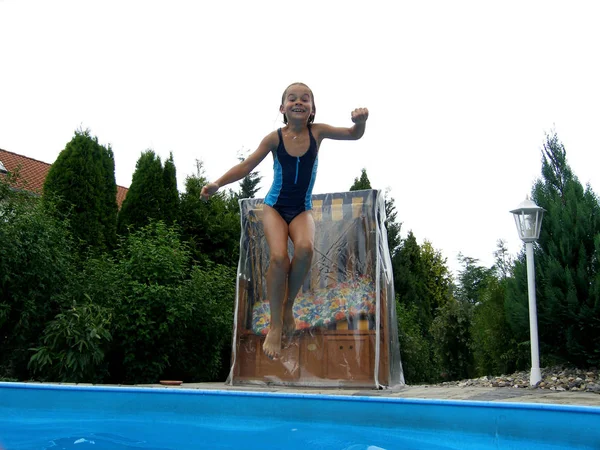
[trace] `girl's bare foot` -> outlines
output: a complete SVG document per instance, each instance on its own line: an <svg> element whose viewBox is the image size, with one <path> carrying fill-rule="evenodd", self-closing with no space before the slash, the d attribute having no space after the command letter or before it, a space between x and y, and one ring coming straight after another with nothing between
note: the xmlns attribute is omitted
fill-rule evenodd
<svg viewBox="0 0 600 450"><path fill-rule="evenodd" d="M263 344L263 351L268 358L272 359L278 359L280 355L281 351L281 339L282 331L280 327L278 328L271 328L268 333Z"/></svg>

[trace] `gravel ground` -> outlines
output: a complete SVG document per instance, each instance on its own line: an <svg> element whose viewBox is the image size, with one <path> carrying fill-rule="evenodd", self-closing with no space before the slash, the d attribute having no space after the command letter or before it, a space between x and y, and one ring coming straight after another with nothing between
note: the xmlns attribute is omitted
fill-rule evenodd
<svg viewBox="0 0 600 450"><path fill-rule="evenodd" d="M560 367L541 368L542 380L535 386L530 386L529 381L530 371L517 372L511 375L489 376L473 379L445 382L436 385L436 386L481 387L504 387L528 389L535 389L559 391L569 391L592 392L600 394L600 369L594 368L585 370Z"/></svg>

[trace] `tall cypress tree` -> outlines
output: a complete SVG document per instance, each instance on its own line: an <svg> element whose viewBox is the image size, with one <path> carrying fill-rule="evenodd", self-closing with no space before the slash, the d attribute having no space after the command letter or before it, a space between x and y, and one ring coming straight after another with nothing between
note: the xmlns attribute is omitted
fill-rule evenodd
<svg viewBox="0 0 600 450"><path fill-rule="evenodd" d="M392 261L394 284L394 290L401 303L408 305L415 305L419 311L419 323L423 329L427 329L431 321L430 306L427 300L423 263L421 259L421 249L412 231L409 231L408 235L402 242L401 246L396 253Z"/></svg>
<svg viewBox="0 0 600 450"><path fill-rule="evenodd" d="M176 169L173 158L173 155L171 151L169 158L165 161L163 173L164 192L163 205L163 217L165 222L171 224L178 219L179 203L179 193L177 188Z"/></svg>
<svg viewBox="0 0 600 450"><path fill-rule="evenodd" d="M89 130L78 130L50 168L44 184L44 199L55 201L59 214L69 217L73 235L82 246L105 250L114 246L116 238L116 224L117 208L116 195L117 191L114 172L114 156L111 148L100 145L97 137L92 137Z"/></svg>
<svg viewBox="0 0 600 450"><path fill-rule="evenodd" d="M140 228L148 224L150 220L161 220L171 224L177 217L179 199L177 190L176 173L173 161L172 154L163 167L160 157L150 149L142 153L136 164L136 169L132 178L132 183L118 215L118 233L124 233L128 227Z"/></svg>
<svg viewBox="0 0 600 450"><path fill-rule="evenodd" d="M599 280L598 263L600 236L600 207L596 196L589 185L584 188L567 164L565 148L554 133L548 136L542 150L542 178L536 181L532 194L533 200L546 211L535 254L538 321L542 356L549 354L563 360L582 367L600 363L600 324L598 320L600 313L600 304L596 284ZM521 261L515 265L515 278L509 285L507 302L511 316L511 325L526 327L527 301L526 265L521 255ZM522 335L528 336L528 332L522 329Z"/></svg>

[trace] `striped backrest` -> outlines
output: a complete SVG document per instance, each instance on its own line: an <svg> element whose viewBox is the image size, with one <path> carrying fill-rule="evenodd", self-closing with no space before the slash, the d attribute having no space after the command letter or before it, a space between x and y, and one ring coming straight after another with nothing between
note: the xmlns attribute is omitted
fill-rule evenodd
<svg viewBox="0 0 600 450"><path fill-rule="evenodd" d="M381 210L378 206L380 191L374 190L361 190L357 191L313 195L312 199L315 224L315 250L310 272L302 288L303 292L330 286L364 277L374 278L376 259L376 237ZM262 226L262 217L263 199L240 199L242 238L241 239L239 273L247 281L248 317L254 303L267 298L265 278L269 261L269 252ZM289 241L288 252L293 257L293 244ZM250 326L249 317L246 325Z"/></svg>

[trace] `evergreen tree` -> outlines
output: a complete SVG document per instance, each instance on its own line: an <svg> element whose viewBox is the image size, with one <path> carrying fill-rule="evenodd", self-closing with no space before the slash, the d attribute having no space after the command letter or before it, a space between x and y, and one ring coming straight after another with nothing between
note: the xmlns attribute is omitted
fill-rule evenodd
<svg viewBox="0 0 600 450"><path fill-rule="evenodd" d="M350 189L350 191L362 190L368 189L372 189L371 184L368 178L366 171L367 170L363 168L361 172L361 174L360 178L355 178L354 182Z"/></svg>
<svg viewBox="0 0 600 450"><path fill-rule="evenodd" d="M489 269L479 265L477 259L464 256L460 252L458 258L463 267L459 272L458 280L458 284L455 295L458 300L464 301L473 304L480 302L480 295L487 286L490 281L494 279L494 269Z"/></svg>
<svg viewBox="0 0 600 450"><path fill-rule="evenodd" d="M417 316L422 330L427 333L438 308L444 305L452 295L452 279L445 260L439 251L435 250L430 242L426 241L419 247L412 230L403 241L392 262L394 273L394 288L400 302L409 305L414 305L418 312Z"/></svg>
<svg viewBox="0 0 600 450"><path fill-rule="evenodd" d="M161 205L163 198L163 188L164 178L162 165L159 157L151 150L148 150L142 153L136 164L136 169L133 175L131 184L118 216L118 229L119 233L124 233L129 225L137 229L148 224L150 218L157 219L162 219L161 209Z"/></svg>
<svg viewBox="0 0 600 450"><path fill-rule="evenodd" d="M389 197L388 192L386 192L385 199L385 203L386 219L385 224L387 235L388 245L391 258L395 254L401 243L401 238L400 234L401 230L401 223L396 222L397 214L395 204L395 200L391 197Z"/></svg>
<svg viewBox="0 0 600 450"><path fill-rule="evenodd" d="M394 255L400 245L401 241L400 235L401 223L396 222L397 214L394 199L389 196L389 191L386 191L385 196L385 208L386 216L385 225L387 234L388 246L391 258ZM356 177L353 184L349 190L352 191L372 189L371 184L367 175L366 169L362 168L360 179Z"/></svg>
<svg viewBox="0 0 600 450"><path fill-rule="evenodd" d="M258 186L262 178L257 171L253 171L243 178L240 184L240 189L237 195L237 199L254 198L259 189ZM245 159L244 157L240 157L237 159L242 163Z"/></svg>
<svg viewBox="0 0 600 450"><path fill-rule="evenodd" d="M152 220L161 220L167 223L172 223L177 218L179 201L178 197L175 166L173 162L172 153L163 167L160 157L150 149L142 153L136 164L136 169L132 178L132 183L118 215L118 233L124 233L128 227L140 228L148 224Z"/></svg>
<svg viewBox="0 0 600 450"><path fill-rule="evenodd" d="M546 344L560 350L563 357L580 366L600 363L600 324L597 319L600 315L600 304L590 291L593 281L599 274L594 271L597 260L596 242L600 237L600 207L596 196L589 185L584 189L567 164L565 147L559 141L557 135L548 136L543 150L542 179L537 181L533 190L533 200L548 211L542 229L539 244L543 252L540 265L544 304L543 324L549 324L544 335Z"/></svg>
<svg viewBox="0 0 600 450"><path fill-rule="evenodd" d="M444 258L427 240L419 247L412 230L400 245L392 260L399 326L399 335L403 348L403 363L406 367L406 372L412 381L433 382L439 380L440 372L449 373L441 370L441 361L434 357L438 351L431 330L439 309L444 307L452 298L452 280Z"/></svg>
<svg viewBox="0 0 600 450"><path fill-rule="evenodd" d="M421 258L421 250L412 231L409 231L408 235L402 242L401 246L394 256L392 261L394 284L394 290L401 303L408 306L413 305L418 309L417 315L418 321L422 330L427 330L431 322L431 308L426 294L426 290L423 262Z"/></svg>
<svg viewBox="0 0 600 450"><path fill-rule="evenodd" d="M163 173L164 187L163 212L163 220L168 224L172 224L178 219L179 203L179 193L177 188L176 169L173 159L173 155L171 151L169 158L165 161Z"/></svg>
<svg viewBox="0 0 600 450"><path fill-rule="evenodd" d="M547 356L582 367L600 363L600 324L597 319L600 315L600 301L596 288L598 277L598 243L600 239L600 207L596 196L589 185L584 189L567 163L565 148L556 135L548 135L542 151L542 178L537 180L533 188L532 197L535 202L546 210L539 241L535 251L538 323L542 357ZM522 339L528 339L529 333L526 327L528 310L526 264L522 253L521 260L515 264L515 278L508 286L508 303L512 326L517 327Z"/></svg>
<svg viewBox="0 0 600 450"><path fill-rule="evenodd" d="M500 277L502 280L506 280L511 274L514 263L512 256L510 255L507 247L506 246L506 241L500 238L497 242L497 248L493 253L495 260L494 268L496 275Z"/></svg>
<svg viewBox="0 0 600 450"><path fill-rule="evenodd" d="M504 288L496 276L498 269L494 267L488 268L480 265L477 259L458 254L462 267L459 272L454 294L456 304L449 308L443 307L436 319L436 350L443 364L451 364L452 360L460 361L462 373L454 376L463 377L479 369L481 376L493 373L505 373L501 368L513 367L514 357L509 361L511 347L504 312ZM443 329L454 329L457 334L456 342L451 342ZM449 355L454 355L449 359L445 359ZM451 369L444 367L450 373Z"/></svg>
<svg viewBox="0 0 600 450"><path fill-rule="evenodd" d="M435 250L430 242L425 240L421 247L421 259L426 290L427 295L430 299L429 304L430 309L429 313L431 317L434 317L437 309L444 305L452 296L453 285L452 276L447 265L447 261L439 250Z"/></svg>
<svg viewBox="0 0 600 450"><path fill-rule="evenodd" d="M113 248L116 243L117 191L114 172L114 156L111 148L100 145L97 137L91 137L89 130L83 131L78 130L50 168L44 184L44 199L55 203L59 215L69 217L73 238L85 248L89 247L101 250Z"/></svg>
<svg viewBox="0 0 600 450"><path fill-rule="evenodd" d="M506 368L515 369L519 360L518 347L511 334L504 315L504 282L495 277L500 271L497 267L488 268L481 266L477 259L458 254L462 267L458 274L457 285L453 287L448 277L444 279L445 283L433 282L432 287L444 286L445 299L436 305L431 330L436 361L449 379L472 377L476 372L482 375L493 373L503 373ZM503 249L503 243L499 241L499 246ZM454 292L450 295L452 288Z"/></svg>

